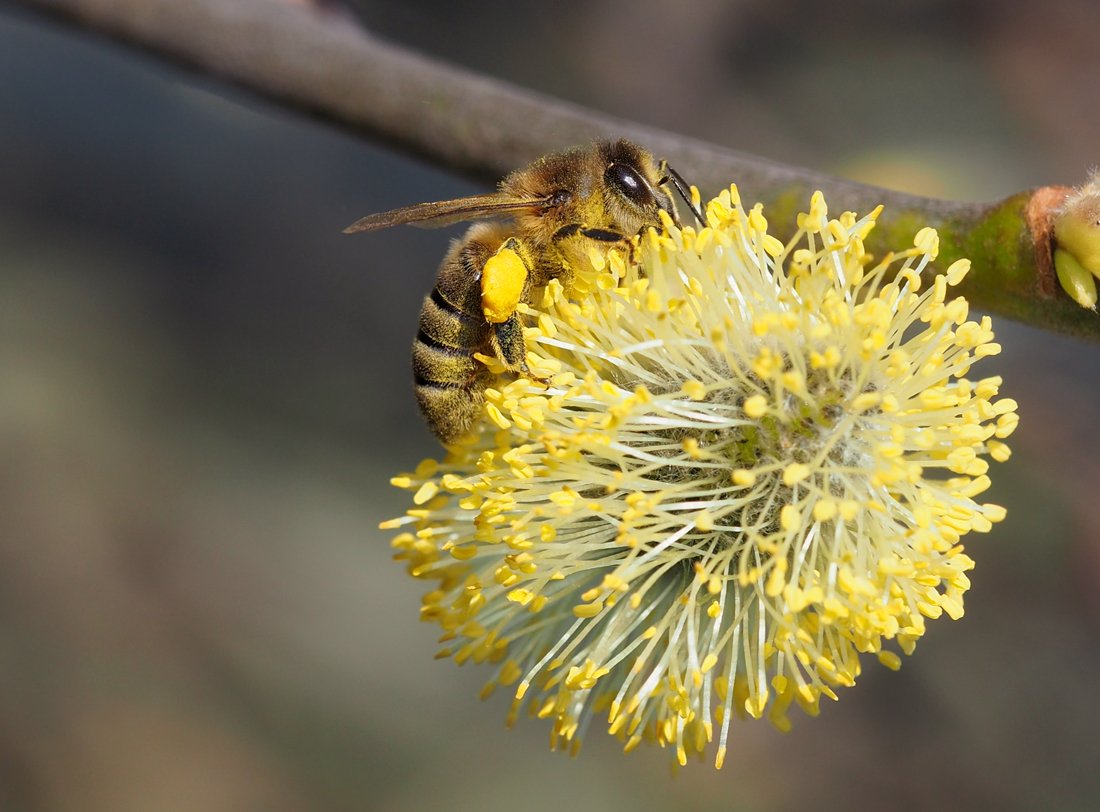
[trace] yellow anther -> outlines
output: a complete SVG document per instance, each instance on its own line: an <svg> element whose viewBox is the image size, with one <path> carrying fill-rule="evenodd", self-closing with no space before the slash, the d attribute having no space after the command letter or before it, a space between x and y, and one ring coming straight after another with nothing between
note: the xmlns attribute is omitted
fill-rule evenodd
<svg viewBox="0 0 1100 812"><path fill-rule="evenodd" d="M764 416L767 412L768 406L766 398L761 395L755 395L746 398L743 404L743 409L747 417L753 419L757 419Z"/></svg>

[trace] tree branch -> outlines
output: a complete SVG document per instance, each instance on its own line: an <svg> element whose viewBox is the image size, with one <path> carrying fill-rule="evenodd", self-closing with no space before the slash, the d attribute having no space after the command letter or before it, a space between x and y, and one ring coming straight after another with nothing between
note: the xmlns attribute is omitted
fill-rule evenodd
<svg viewBox="0 0 1100 812"><path fill-rule="evenodd" d="M13 0L19 4L97 31L199 70L220 76L258 93L466 174L496 178L544 153L600 137L629 137L660 155L709 194L735 180L745 201L763 201L772 223L793 223L794 213L805 208L813 190L822 189L833 211L866 211L881 202L887 206L869 250L903 246L923 224L940 229L942 265L960 256L970 256L975 265L962 290L975 305L1038 326L1100 340L1100 317L1071 301L1050 278L1049 206L1062 195L1021 193L1002 201L979 204L925 198L846 181L739 153L683 136L604 115L430 59L376 39L344 19L275 0Z"/></svg>

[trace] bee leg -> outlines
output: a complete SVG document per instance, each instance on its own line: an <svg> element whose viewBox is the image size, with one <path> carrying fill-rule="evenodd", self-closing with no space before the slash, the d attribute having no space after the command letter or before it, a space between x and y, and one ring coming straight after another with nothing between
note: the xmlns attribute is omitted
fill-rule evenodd
<svg viewBox="0 0 1100 812"><path fill-rule="evenodd" d="M509 237L492 256L485 260L481 273L481 299L483 315L492 328L493 345L499 359L510 371L519 373L530 379L546 383L543 379L533 375L526 362L526 347L523 334L523 328L515 311L529 293L532 258L526 246L517 238Z"/></svg>
<svg viewBox="0 0 1100 812"><path fill-rule="evenodd" d="M600 228L588 227L578 223L573 223L562 227L556 231L552 238L556 245L560 254L570 262L574 262L583 257L582 264L587 262L587 254L591 246L590 240L603 244L605 252L613 247L622 247L626 249L628 261L633 261L633 243L629 237L613 230Z"/></svg>
<svg viewBox="0 0 1100 812"><path fill-rule="evenodd" d="M627 239L625 236L617 232L611 230L594 228L581 227L579 233L586 238L608 243L621 242Z"/></svg>
<svg viewBox="0 0 1100 812"><path fill-rule="evenodd" d="M581 228L579 233L586 238L610 244L613 243L618 243L620 247L625 249L628 263L633 264L635 259L634 252L634 242L629 238L619 233L605 229Z"/></svg>
<svg viewBox="0 0 1100 812"><path fill-rule="evenodd" d="M523 327L517 315L513 313L509 319L494 326L494 343L499 358L511 371L518 372L527 378L545 386L549 386L550 380L533 374L526 361L526 346L523 334Z"/></svg>
<svg viewBox="0 0 1100 812"><path fill-rule="evenodd" d="M523 336L523 329L517 316L513 314L510 318L494 327L494 335L499 357L504 364L512 371L528 372L526 361L526 348Z"/></svg>
<svg viewBox="0 0 1100 812"><path fill-rule="evenodd" d="M552 238L555 243L560 243L570 238L581 237L606 243L624 242L627 238L622 234L613 230L588 227L578 223L572 223L559 228L554 234Z"/></svg>
<svg viewBox="0 0 1100 812"><path fill-rule="evenodd" d="M529 280L532 262L529 252L520 240L510 236L491 257L485 260L481 270L481 301L483 315L490 324L499 325L513 317L517 307L529 289Z"/></svg>

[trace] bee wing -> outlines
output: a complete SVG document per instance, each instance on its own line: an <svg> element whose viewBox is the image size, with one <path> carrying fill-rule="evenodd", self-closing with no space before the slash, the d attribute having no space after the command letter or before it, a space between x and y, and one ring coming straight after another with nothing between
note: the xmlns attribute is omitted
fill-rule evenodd
<svg viewBox="0 0 1100 812"><path fill-rule="evenodd" d="M410 224L422 227L438 227L464 221L506 215L518 211L544 208L550 204L550 198L518 198L498 192L490 194L478 195L446 201L423 203L363 217L345 229L344 233L348 234L373 231L401 224Z"/></svg>

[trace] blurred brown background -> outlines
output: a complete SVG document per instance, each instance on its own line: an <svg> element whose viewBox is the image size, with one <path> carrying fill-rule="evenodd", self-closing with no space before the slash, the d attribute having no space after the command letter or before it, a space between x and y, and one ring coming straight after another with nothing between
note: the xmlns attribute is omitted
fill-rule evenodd
<svg viewBox="0 0 1100 812"><path fill-rule="evenodd" d="M0 810L475 810L1100 809L1100 726L1098 423L1100 348L999 321L1004 354L981 365L980 374L1002 373L1023 417L1010 463L995 467L993 500L1009 505L1009 520L968 545L978 563L964 621L938 621L899 674L870 663L858 686L784 736L762 723L736 725L726 769L694 765L672 778L665 751L624 755L594 724L578 761L547 752L548 726L529 720L504 730L506 699L476 700L486 673L433 660L435 630L416 621L420 589L392 561L377 522L403 509L386 479L434 451L414 408L406 359L418 309L451 234L403 229L352 240L340 228L369 211L483 188L120 47L0 5ZM650 0L540 4L366 0L352 4L362 24L380 35L569 99L765 156L920 193L971 199L994 198L1040 182L1079 182L1099 159L1100 7L1089 0L1021 4L1007 0L917 0L832 6L808 0L708 0L678 7Z"/></svg>

